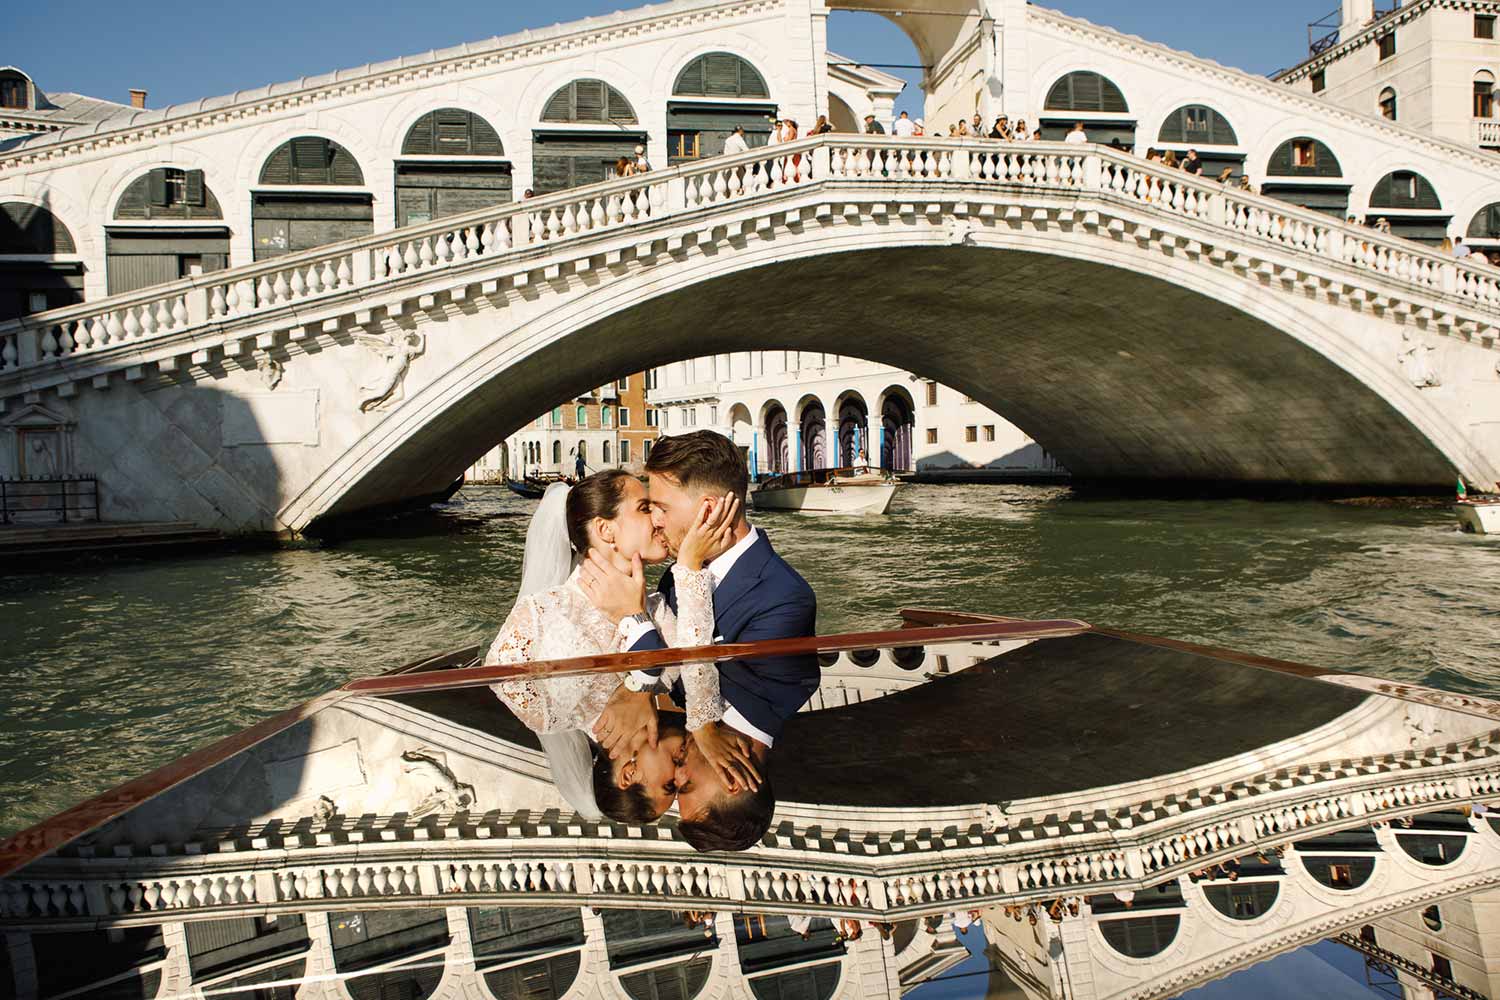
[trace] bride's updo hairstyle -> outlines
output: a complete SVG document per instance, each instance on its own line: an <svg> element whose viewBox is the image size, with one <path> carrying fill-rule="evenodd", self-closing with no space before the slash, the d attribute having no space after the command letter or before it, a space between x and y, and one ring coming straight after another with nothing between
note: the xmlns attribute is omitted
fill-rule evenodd
<svg viewBox="0 0 1500 1000"><path fill-rule="evenodd" d="M618 468L595 473L581 480L569 490L565 507L568 535L573 550L580 555L586 554L590 545L588 526L596 518L613 519L618 512L627 481L633 477Z"/></svg>

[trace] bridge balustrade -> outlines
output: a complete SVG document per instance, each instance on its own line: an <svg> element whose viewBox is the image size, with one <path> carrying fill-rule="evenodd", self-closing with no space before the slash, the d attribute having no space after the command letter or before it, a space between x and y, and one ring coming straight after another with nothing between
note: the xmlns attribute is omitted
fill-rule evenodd
<svg viewBox="0 0 1500 1000"><path fill-rule="evenodd" d="M1295 252L1379 281L1379 286L1351 289L1352 298L1378 302L1393 295L1447 296L1467 308L1491 313L1470 322L1500 325L1500 271L1278 201L1100 147L1052 143L840 135L835 133L513 203L34 315L0 326L0 375L122 348L215 331L225 333L239 322L287 316L293 341L309 335L300 318L353 297L364 303L384 286L392 290L430 275L513 256L520 262L537 251L607 231L638 232L649 247L651 225L673 219L713 227L715 209L797 190L871 184L893 189L893 202L909 187L913 205L900 205L901 214L966 213L962 194L975 188L1096 197L1059 221L1104 228L1112 235L1148 243L1158 236L1146 222L1132 226L1118 216L1101 220L1098 208L1122 203L1141 214L1183 219L1222 235L1228 247L1190 241L1185 252L1218 256L1259 280L1295 281L1296 272L1252 257L1256 247ZM1006 222L1047 219L1045 207L1025 208L1023 198L1000 209ZM998 206L980 204L976 215L993 217Z"/></svg>

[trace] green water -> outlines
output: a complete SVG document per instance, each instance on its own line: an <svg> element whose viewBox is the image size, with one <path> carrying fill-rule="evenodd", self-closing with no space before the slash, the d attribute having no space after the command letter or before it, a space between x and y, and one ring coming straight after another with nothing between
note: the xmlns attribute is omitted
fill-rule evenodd
<svg viewBox="0 0 1500 1000"><path fill-rule="evenodd" d="M902 606L940 607L1036 617L1065 617L1500 697L1500 537L1463 535L1448 510L1317 503L1077 500L1061 488L912 486L901 491L889 517L818 519L786 514L757 517L777 547L816 587L822 633L893 626ZM508 610L518 578L521 543L532 504L495 489L469 488L451 506L373 537L332 547L82 565L43 575L0 577L0 833L4 835L353 677L374 674L433 652L488 640Z"/></svg>

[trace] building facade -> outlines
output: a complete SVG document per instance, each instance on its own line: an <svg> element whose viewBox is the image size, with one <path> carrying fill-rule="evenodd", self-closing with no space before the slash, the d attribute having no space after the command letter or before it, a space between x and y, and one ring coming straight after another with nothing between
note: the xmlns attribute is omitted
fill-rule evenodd
<svg viewBox="0 0 1500 1000"><path fill-rule="evenodd" d="M753 475L762 475L865 464L942 479L1052 478L1067 472L1025 433L964 393L895 367L836 354L776 350L710 355L655 368L648 376L648 398L658 430L667 435L708 428L730 437L745 456Z"/></svg>
<svg viewBox="0 0 1500 1000"><path fill-rule="evenodd" d="M640 472L657 433L655 427L647 423L644 373L637 373L620 378L562 403L541 415L486 454L467 471L466 478L472 482L495 482L507 477L518 480L528 474L553 473L574 476L582 469L586 474L614 467Z"/></svg>

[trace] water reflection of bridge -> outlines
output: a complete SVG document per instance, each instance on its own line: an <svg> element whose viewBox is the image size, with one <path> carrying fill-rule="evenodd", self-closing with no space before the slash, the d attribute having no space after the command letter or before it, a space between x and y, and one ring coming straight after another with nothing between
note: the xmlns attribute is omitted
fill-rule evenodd
<svg viewBox="0 0 1500 1000"><path fill-rule="evenodd" d="M982 911L1015 971L1093 983L1091 996L1159 996L1384 916L1482 890L1500 880L1500 833L1467 815L1468 804L1500 793L1493 705L1316 672L1295 672L1186 648L1095 633L1034 641L856 650L828 657L823 705L788 724L776 774L782 805L763 845L742 855L696 855L675 834L673 820L639 828L585 822L562 806L532 738L484 688L333 697L300 721L0 881L0 908L15 973L77 934L107 927L182 976L196 953L230 945L256 955L305 934L309 971L335 972L355 921L394 949L375 964L420 979L416 954L437 955L479 977L520 968L564 994L569 962L636 997L644 972L706 995L875 995L910 985L908 945L920 937L929 956L938 939L909 929L956 912ZM654 941L680 912L715 913L713 955L655 954L649 967L623 964L608 944L617 918ZM836 954L825 924L816 955L781 933L787 917L863 923L862 940ZM785 967L746 958L782 946L730 939L744 914L801 957ZM535 926L573 928L556 949L484 954L481 939L520 949ZM473 798L445 802L432 776L446 770ZM797 972L801 986L770 994L771 972ZM396 683L419 685L447 675L422 671ZM881 940L880 923L895 925L902 948Z"/></svg>

